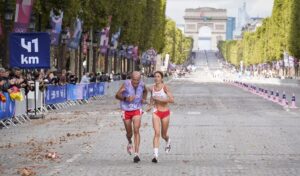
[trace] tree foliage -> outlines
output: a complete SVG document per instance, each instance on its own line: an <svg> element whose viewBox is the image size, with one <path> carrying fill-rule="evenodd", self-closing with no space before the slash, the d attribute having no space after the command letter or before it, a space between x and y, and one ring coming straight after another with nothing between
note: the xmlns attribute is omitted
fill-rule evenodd
<svg viewBox="0 0 300 176"><path fill-rule="evenodd" d="M97 30L99 31L104 27L108 25L108 17L112 15L111 30L111 34L121 29L120 43L129 45L138 45L141 52L145 51L150 48L154 48L159 53L170 53L174 62L178 63L182 63L187 56L186 52L182 52L192 46L191 45L190 39L185 38L180 30L176 28L176 23L166 18L165 14L166 8L166 0L84 0L34 0L33 15L35 18L36 26L36 30L46 31L50 26L50 21L49 14L52 9L57 15L61 9L64 13L63 22L63 30L72 26L77 17L83 20L83 31ZM0 1L0 8L3 8L3 1ZM2 19L4 14L1 13Z"/></svg>
<svg viewBox="0 0 300 176"><path fill-rule="evenodd" d="M184 36L184 35L180 29L176 28L176 23L170 19L167 19L164 36L165 34L165 46L163 52L164 55L169 53L172 62L177 64L181 64L188 58L192 48L193 43L192 38Z"/></svg>
<svg viewBox="0 0 300 176"><path fill-rule="evenodd" d="M257 64L261 63L265 63L282 59L284 51L297 58L300 58L300 34L299 30L300 24L300 14L299 10L300 6L300 1L294 0L275 0L271 17L264 19L261 27L259 27L256 31L251 33L247 32L243 33L243 39L240 41L224 41L219 43L219 49L227 60L233 64L238 65L240 60L243 60L245 65Z"/></svg>

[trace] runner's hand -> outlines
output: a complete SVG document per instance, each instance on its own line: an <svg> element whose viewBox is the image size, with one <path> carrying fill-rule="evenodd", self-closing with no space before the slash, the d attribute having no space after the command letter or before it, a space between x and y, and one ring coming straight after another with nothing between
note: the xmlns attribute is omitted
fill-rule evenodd
<svg viewBox="0 0 300 176"><path fill-rule="evenodd" d="M142 102L142 104L148 104L147 100L143 99Z"/></svg>
<svg viewBox="0 0 300 176"><path fill-rule="evenodd" d="M122 94L125 90L125 87L122 87L120 91Z"/></svg>
<svg viewBox="0 0 300 176"><path fill-rule="evenodd" d="M148 105L146 109L146 112L148 112L152 109L151 105Z"/></svg>
<svg viewBox="0 0 300 176"><path fill-rule="evenodd" d="M127 96L127 101L130 102L132 102L135 98L135 96L129 96L128 98Z"/></svg>

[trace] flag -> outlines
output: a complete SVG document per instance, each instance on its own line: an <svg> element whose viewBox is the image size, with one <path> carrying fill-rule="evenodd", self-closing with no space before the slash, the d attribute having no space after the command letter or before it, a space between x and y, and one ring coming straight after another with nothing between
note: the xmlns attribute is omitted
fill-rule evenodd
<svg viewBox="0 0 300 176"><path fill-rule="evenodd" d="M104 28L103 28L101 32L100 47L100 53L104 55L105 54L106 54L109 44L108 42L109 40L109 29L110 28L106 27Z"/></svg>
<svg viewBox="0 0 300 176"><path fill-rule="evenodd" d="M145 65L150 65L150 56L146 53L148 52L144 52L142 55L142 64Z"/></svg>
<svg viewBox="0 0 300 176"><path fill-rule="evenodd" d="M129 59L131 59L133 55L133 47L134 49L133 45L129 45L127 48L126 58Z"/></svg>
<svg viewBox="0 0 300 176"><path fill-rule="evenodd" d="M120 49L119 54L121 57L125 57L126 56L126 52L127 46L126 45L122 45Z"/></svg>
<svg viewBox="0 0 300 176"><path fill-rule="evenodd" d="M119 28L117 32L112 35L111 41L111 45L112 45L114 49L117 49L118 45L118 41L121 33L121 28Z"/></svg>
<svg viewBox="0 0 300 176"><path fill-rule="evenodd" d="M30 17L32 9L33 3L34 0L16 0L16 10L15 14L14 29L13 31L16 32L23 33L28 31L28 29L30 21Z"/></svg>
<svg viewBox="0 0 300 176"><path fill-rule="evenodd" d="M133 55L132 53L133 57L133 60L136 61L138 60L138 46L135 46L133 49Z"/></svg>
<svg viewBox="0 0 300 176"><path fill-rule="evenodd" d="M100 36L100 53L104 55L104 53L105 55L109 46L109 36L110 28L112 17L113 16L109 16L108 21L108 26L102 29Z"/></svg>
<svg viewBox="0 0 300 176"><path fill-rule="evenodd" d="M77 18L74 24L74 30L72 36L71 34L71 39L69 41L68 47L73 49L77 49L80 43L80 40L82 32L82 27L83 21L82 21L78 18Z"/></svg>
<svg viewBox="0 0 300 176"><path fill-rule="evenodd" d="M176 69L176 65L172 63L169 63L168 68L168 70L175 70Z"/></svg>
<svg viewBox="0 0 300 176"><path fill-rule="evenodd" d="M152 48L143 53L142 58L142 63L145 65L155 64L156 60L157 52Z"/></svg>
<svg viewBox="0 0 300 176"><path fill-rule="evenodd" d="M63 12L61 11L58 12L60 13L57 17L53 12L53 10L51 10L50 14L51 28L52 26L51 35L51 44L57 46L59 43L59 37L61 32L62 26Z"/></svg>
<svg viewBox="0 0 300 176"><path fill-rule="evenodd" d="M152 48L146 51L149 56L150 56L151 62L153 64L157 63L156 62L156 60L157 52Z"/></svg>

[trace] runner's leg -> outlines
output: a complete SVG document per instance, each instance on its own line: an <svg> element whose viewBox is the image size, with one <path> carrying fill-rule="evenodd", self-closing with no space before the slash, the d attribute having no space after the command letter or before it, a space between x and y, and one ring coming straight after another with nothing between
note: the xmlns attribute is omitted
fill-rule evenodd
<svg viewBox="0 0 300 176"><path fill-rule="evenodd" d="M134 137L135 153L139 154L137 153L139 153L140 137L140 132L139 132L141 124L141 116L139 115L140 116L135 116L133 117L133 121Z"/></svg>
<svg viewBox="0 0 300 176"><path fill-rule="evenodd" d="M123 120L126 131L126 135L128 142L128 143L132 143L132 135L133 137L132 128L132 120Z"/></svg>
<svg viewBox="0 0 300 176"><path fill-rule="evenodd" d="M133 160L136 164L137 163L140 161L139 154L140 137L139 128L140 130L141 122L141 116L139 115L140 116L135 116L133 117L133 121L134 137L134 143L135 147L134 148L135 152L135 156Z"/></svg>
<svg viewBox="0 0 300 176"><path fill-rule="evenodd" d="M127 152L131 155L133 152L132 137L133 136L132 129L132 120L128 119L130 120L123 120L126 131L126 137L128 141L127 150Z"/></svg>
<svg viewBox="0 0 300 176"><path fill-rule="evenodd" d="M154 157L152 161L152 162L157 163L158 153L159 144L160 132L160 119L154 112L153 114L153 118L152 118L154 133L153 144L153 148L154 152L153 150Z"/></svg>
<svg viewBox="0 0 300 176"><path fill-rule="evenodd" d="M170 116L166 117L161 120L161 124L162 124L161 126L162 130L161 128L162 134L162 138L166 141L166 145L165 150L167 153L171 150L171 141L168 134L168 130L169 126Z"/></svg>
<svg viewBox="0 0 300 176"><path fill-rule="evenodd" d="M161 120L161 125L162 123L161 128L161 134L163 139L164 139L167 143L169 139L168 132L170 117L169 115L168 117L166 117Z"/></svg>

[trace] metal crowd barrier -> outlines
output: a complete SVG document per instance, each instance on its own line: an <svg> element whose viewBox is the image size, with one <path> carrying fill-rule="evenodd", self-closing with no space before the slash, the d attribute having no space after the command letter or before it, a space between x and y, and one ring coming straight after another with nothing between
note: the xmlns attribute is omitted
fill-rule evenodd
<svg viewBox="0 0 300 176"><path fill-rule="evenodd" d="M37 93L36 100L36 106L35 103L34 96L34 92L29 92L26 98L25 93L23 89L20 90L24 98L24 101L13 101L8 93L3 93L4 97L5 95L6 102L0 102L0 122L4 127L8 128L9 125L16 126L30 120L28 115L28 111L36 113L43 113L62 109L67 108L71 106L83 104L88 103L92 100L102 100L104 95L106 83L100 82L101 83L79 84L75 85L69 84L61 86L49 85L45 91L40 91L37 83L36 89Z"/></svg>

